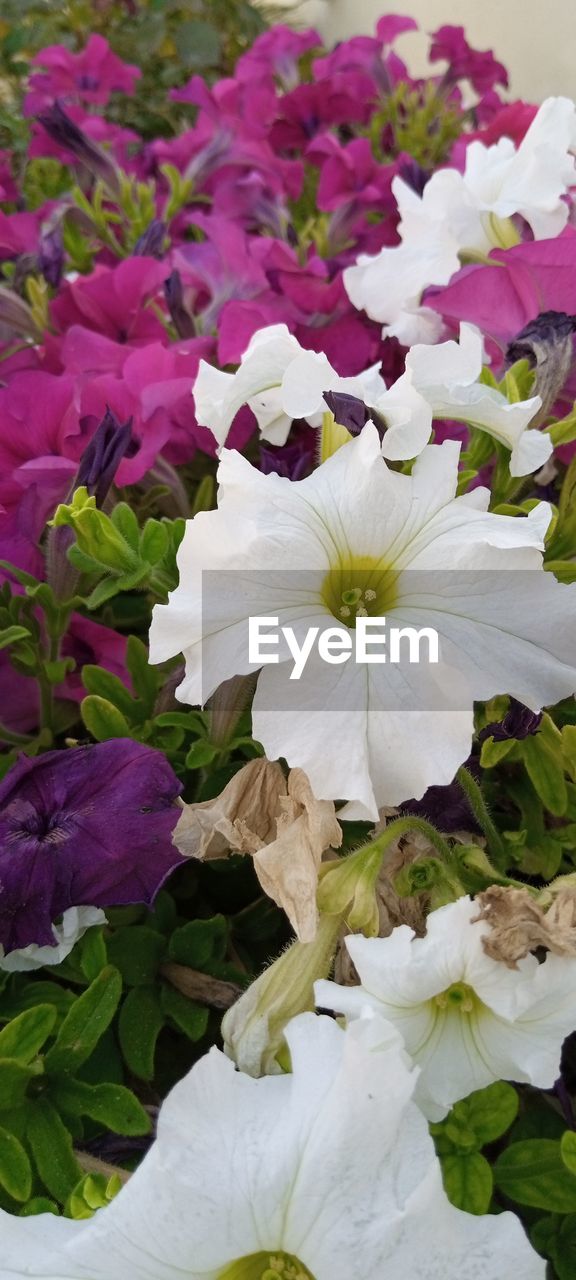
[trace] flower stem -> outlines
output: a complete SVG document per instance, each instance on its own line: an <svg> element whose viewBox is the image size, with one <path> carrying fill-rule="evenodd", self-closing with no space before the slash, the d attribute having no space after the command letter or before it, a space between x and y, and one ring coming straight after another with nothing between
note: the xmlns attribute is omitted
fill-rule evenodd
<svg viewBox="0 0 576 1280"><path fill-rule="evenodd" d="M0 722L0 741L15 746L26 746L34 739L29 735L21 734L8 729Z"/></svg>
<svg viewBox="0 0 576 1280"><path fill-rule="evenodd" d="M424 835L429 842L449 864L452 858L450 846L434 826L424 819L410 816L397 818L387 826L382 834L376 838L370 847L377 848L383 852L391 843L412 831L418 831Z"/></svg>
<svg viewBox="0 0 576 1280"><path fill-rule="evenodd" d="M467 768L461 766L456 774L457 780L465 794L472 812L487 839L489 848L493 853L498 855L505 860L506 854L502 838L491 817L484 797L479 786Z"/></svg>

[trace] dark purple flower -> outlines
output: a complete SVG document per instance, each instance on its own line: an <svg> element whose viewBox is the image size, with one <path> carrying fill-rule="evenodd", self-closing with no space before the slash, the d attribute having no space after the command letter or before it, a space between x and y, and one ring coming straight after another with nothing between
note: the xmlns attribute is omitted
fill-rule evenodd
<svg viewBox="0 0 576 1280"><path fill-rule="evenodd" d="M386 424L383 418L373 409L368 408L363 401L356 397L347 393L332 392L328 391L324 393L323 397L328 407L333 414L336 422L347 429L352 436L358 436L368 421L372 421L377 428L382 439L386 428Z"/></svg>
<svg viewBox="0 0 576 1280"><path fill-rule="evenodd" d="M164 283L164 292L167 306L173 323L179 338L185 339L195 337L195 327L194 320L185 306L181 273L174 269Z"/></svg>
<svg viewBox="0 0 576 1280"><path fill-rule="evenodd" d="M517 700L511 697L508 711L501 722L490 724L483 729L479 736L480 742L491 736L495 741L521 740L538 732L542 718L542 713L533 711Z"/></svg>
<svg viewBox="0 0 576 1280"><path fill-rule="evenodd" d="M274 473L294 481L302 479L312 471L317 447L317 433L304 422L295 420L290 433L290 440L280 447L261 442L259 464L260 470L265 474Z"/></svg>
<svg viewBox="0 0 576 1280"><path fill-rule="evenodd" d="M357 436L370 418L370 412L362 400L348 393L326 391L323 396L325 402L328 408L332 413L336 422L347 429L352 436Z"/></svg>
<svg viewBox="0 0 576 1280"><path fill-rule="evenodd" d="M136 243L133 250L133 254L150 257L158 259L162 259L165 251L166 227L165 223L159 219L153 218L144 232L139 238Z"/></svg>
<svg viewBox="0 0 576 1280"><path fill-rule="evenodd" d="M108 406L106 412L96 431L81 458L75 483L75 487L85 486L90 494L96 497L97 506L101 506L113 482L120 463L128 452L132 439L132 418L121 424Z"/></svg>
<svg viewBox="0 0 576 1280"><path fill-rule="evenodd" d="M542 421L551 411L567 380L574 362L574 334L576 330L576 317L562 311L548 310L539 314L527 323L509 344L506 353L507 364L511 364L520 359L527 359L535 373L534 394L540 395L542 406L537 421Z"/></svg>
<svg viewBox="0 0 576 1280"><path fill-rule="evenodd" d="M38 119L52 140L72 153L78 161L97 179L101 179L112 192L118 193L119 189L118 171L113 161L107 153L86 135L56 101L45 113L39 115Z"/></svg>
<svg viewBox="0 0 576 1280"><path fill-rule="evenodd" d="M64 253L63 236L61 226L58 225L41 234L39 246L38 263L39 268L47 283L56 289L60 285L63 276L65 257Z"/></svg>
<svg viewBox="0 0 576 1280"><path fill-rule="evenodd" d="M422 167L416 160L409 156L400 157L397 170L398 174L409 187L417 194L421 196L431 176L430 172Z"/></svg>
<svg viewBox="0 0 576 1280"><path fill-rule="evenodd" d="M408 815L425 819L443 833L448 834L459 831L481 834L481 830L470 808L467 797L456 778L451 784L443 786L430 786L421 800L409 800L401 806L401 815ZM478 780L480 776L478 757L470 757L463 766Z"/></svg>
<svg viewBox="0 0 576 1280"><path fill-rule="evenodd" d="M0 784L0 941L6 953L32 944L53 945L52 924L71 906L89 905L102 907L132 903L151 903L166 877L182 860L170 838L180 811L175 803L181 785L162 753L128 739L115 739L95 745L50 752L36 758L22 757Z"/></svg>

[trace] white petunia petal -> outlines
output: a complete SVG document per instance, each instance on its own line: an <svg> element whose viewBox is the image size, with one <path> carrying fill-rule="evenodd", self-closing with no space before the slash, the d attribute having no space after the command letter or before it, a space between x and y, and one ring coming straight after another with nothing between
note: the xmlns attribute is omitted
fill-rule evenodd
<svg viewBox="0 0 576 1280"><path fill-rule="evenodd" d="M411 1100L418 1074L411 1070L398 1033L378 1017L362 1017L344 1033L331 1019L304 1014L286 1028L293 1073L254 1080L240 1072L215 1048L171 1092L160 1112L157 1140L134 1175L111 1204L83 1223L50 1215L14 1219L1 1210L3 1276L8 1280L26 1276L54 1280L206 1280L218 1280L231 1265L254 1254L285 1252L298 1259L317 1280L350 1280L351 1274L378 1280L389 1273L403 1273L415 1280L501 1280L502 1274L521 1274L524 1280L543 1280L544 1266L511 1213L482 1218L464 1214L449 1204L427 1124Z"/></svg>
<svg viewBox="0 0 576 1280"><path fill-rule="evenodd" d="M347 937L345 942L361 982L358 987L344 988L328 981L315 984L317 1003L353 1019L363 1016L366 1005L396 1026L420 1071L415 1098L431 1121L441 1119L456 1101L502 1078L550 1088L558 1076L563 1040L576 1025L576 959L549 955L543 964L527 955L514 970L487 955L481 942L489 930L470 898L464 897L428 914L426 936L416 938L407 926L399 926L386 938Z"/></svg>

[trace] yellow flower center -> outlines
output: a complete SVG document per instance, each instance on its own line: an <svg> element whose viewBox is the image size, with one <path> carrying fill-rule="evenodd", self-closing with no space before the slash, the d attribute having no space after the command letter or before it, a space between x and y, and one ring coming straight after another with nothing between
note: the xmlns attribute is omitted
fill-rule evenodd
<svg viewBox="0 0 576 1280"><path fill-rule="evenodd" d="M463 1014L471 1014L479 1003L476 994L472 988L464 983L455 983L443 992L434 997L434 1002L441 1010L450 1010Z"/></svg>
<svg viewBox="0 0 576 1280"><path fill-rule="evenodd" d="M282 1252L270 1254L266 1252L260 1252L236 1261L220 1273L219 1280L315 1280L309 1270L295 1257Z"/></svg>
<svg viewBox="0 0 576 1280"><path fill-rule="evenodd" d="M347 561L341 561L337 568L330 569L324 580L321 593L324 604L339 622L354 629L357 616L384 617L396 605L398 572L380 558L367 556L351 556Z"/></svg>

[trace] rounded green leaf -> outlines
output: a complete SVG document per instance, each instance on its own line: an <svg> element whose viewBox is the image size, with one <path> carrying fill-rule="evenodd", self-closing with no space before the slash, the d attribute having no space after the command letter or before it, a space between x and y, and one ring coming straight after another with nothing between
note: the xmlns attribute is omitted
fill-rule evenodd
<svg viewBox="0 0 576 1280"><path fill-rule="evenodd" d="M444 1186L450 1202L458 1208L471 1214L480 1215L487 1213L491 1200L493 1188L492 1170L487 1160L478 1152L459 1152L442 1157L441 1161Z"/></svg>
<svg viewBox="0 0 576 1280"><path fill-rule="evenodd" d="M199 1041L206 1032L209 1016L209 1009L193 1001L167 984L161 990L161 1003L165 1015L193 1042Z"/></svg>
<svg viewBox="0 0 576 1280"><path fill-rule="evenodd" d="M106 1083L94 1084L72 1079L64 1082L57 1088L52 1090L51 1096L61 1110L79 1116L87 1116L111 1131L126 1136L139 1136L149 1134L151 1125L150 1118L138 1100L130 1090L119 1084Z"/></svg>
<svg viewBox="0 0 576 1280"><path fill-rule="evenodd" d="M120 929L109 939L108 952L110 960L119 970L125 983L129 986L150 985L155 978L166 948L166 941L161 933L145 925L133 925L124 929Z"/></svg>
<svg viewBox="0 0 576 1280"><path fill-rule="evenodd" d="M130 738L132 734L130 726L122 713L112 703L98 695L89 694L81 703L80 711L84 725L95 739L100 742L113 738Z"/></svg>
<svg viewBox="0 0 576 1280"><path fill-rule="evenodd" d="M120 1044L127 1066L139 1079L152 1080L154 1073L154 1061L157 1038L164 1025L165 1019L158 993L153 986L135 987L129 991L121 1009L118 1026Z"/></svg>
<svg viewBox="0 0 576 1280"><path fill-rule="evenodd" d="M561 1138L560 1147L561 1156L564 1163L571 1174L576 1175L576 1133L568 1129Z"/></svg>
<svg viewBox="0 0 576 1280"><path fill-rule="evenodd" d="M41 1004L18 1015L0 1031L0 1058L13 1058L25 1064L30 1063L36 1056L53 1030L57 1017L57 1010L51 1004Z"/></svg>
<svg viewBox="0 0 576 1280"><path fill-rule="evenodd" d="M474 1133L478 1147L494 1142L508 1130L516 1118L519 1106L518 1094L511 1084L504 1082L496 1082L486 1088L475 1092L465 1099L456 1103L451 1113L450 1120L456 1121Z"/></svg>
<svg viewBox="0 0 576 1280"><path fill-rule="evenodd" d="M571 1175L562 1158L560 1142L548 1139L531 1139L513 1144L504 1151L495 1164L494 1173L496 1186L508 1197L520 1204L542 1209L555 1213L571 1213L576 1211L576 1178Z"/></svg>

